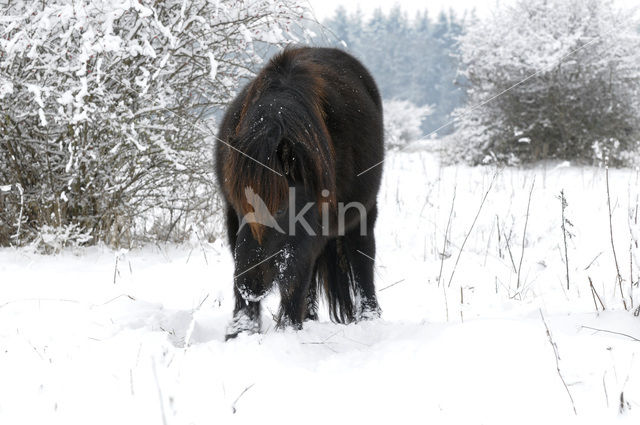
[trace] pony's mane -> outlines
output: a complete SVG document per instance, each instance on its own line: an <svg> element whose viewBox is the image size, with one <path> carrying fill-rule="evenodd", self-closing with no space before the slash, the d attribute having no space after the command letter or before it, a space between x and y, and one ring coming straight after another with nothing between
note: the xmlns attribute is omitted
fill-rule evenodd
<svg viewBox="0 0 640 425"><path fill-rule="evenodd" d="M223 165L224 187L230 201L236 210L244 215L249 213L260 214L249 204L245 190L249 188L262 199L268 211L272 215L288 201L288 186L303 183L306 193L315 195L319 209L322 202L328 202L330 206L335 207L336 201L335 172L335 155L332 142L325 123L324 101L325 81L322 76L324 68L305 57L303 49L287 49L274 57L248 87L235 131L228 142L233 148L227 146ZM258 223L249 223L254 237L260 244L265 227ZM330 195L324 198L321 192L326 189ZM265 222L257 216L256 221Z"/></svg>

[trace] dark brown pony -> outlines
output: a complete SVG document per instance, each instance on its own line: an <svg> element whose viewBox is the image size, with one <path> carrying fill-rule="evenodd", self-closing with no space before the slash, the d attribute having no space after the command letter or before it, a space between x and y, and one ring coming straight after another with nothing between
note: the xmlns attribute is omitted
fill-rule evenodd
<svg viewBox="0 0 640 425"><path fill-rule="evenodd" d="M317 319L317 289L323 290L327 296L331 318L342 323L380 316L373 280L375 251L374 226L377 213L376 198L380 183L381 167L374 168L360 176L356 174L383 160L383 131L381 102L378 90L370 74L355 58L340 50L323 48L297 48L285 50L271 59L254 80L246 86L230 105L223 120L216 149L216 174L225 201L228 236L235 262L234 291L236 300L233 319L227 331L227 339L243 331L255 332L260 330L260 301L276 283L282 296L277 325L300 327L304 319Z"/></svg>

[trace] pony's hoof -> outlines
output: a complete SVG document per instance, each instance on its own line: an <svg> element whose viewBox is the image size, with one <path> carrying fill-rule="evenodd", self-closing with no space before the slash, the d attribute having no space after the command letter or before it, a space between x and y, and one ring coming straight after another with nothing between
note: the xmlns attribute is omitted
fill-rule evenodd
<svg viewBox="0 0 640 425"><path fill-rule="evenodd" d="M311 321L318 321L318 315L314 313L315 314L307 314L304 320L304 322Z"/></svg>
<svg viewBox="0 0 640 425"><path fill-rule="evenodd" d="M292 330L297 331L301 330L303 326L301 322L291 320L291 318L287 316L281 314L276 324L276 329L281 331L286 330Z"/></svg>
<svg viewBox="0 0 640 425"><path fill-rule="evenodd" d="M376 304L375 305L365 304L362 308L357 317L357 321L368 321L378 319L381 317L381 311L380 307Z"/></svg>
<svg viewBox="0 0 640 425"><path fill-rule="evenodd" d="M250 332L245 330L243 331L239 331L231 333L226 333L225 336L225 342L226 342L237 337L242 333L251 334L256 333L254 332Z"/></svg>
<svg viewBox="0 0 640 425"><path fill-rule="evenodd" d="M254 334L260 332L260 324L259 320L253 319L243 311L238 311L234 316L232 320L229 324L226 329L225 336L225 341L236 338L240 333Z"/></svg>

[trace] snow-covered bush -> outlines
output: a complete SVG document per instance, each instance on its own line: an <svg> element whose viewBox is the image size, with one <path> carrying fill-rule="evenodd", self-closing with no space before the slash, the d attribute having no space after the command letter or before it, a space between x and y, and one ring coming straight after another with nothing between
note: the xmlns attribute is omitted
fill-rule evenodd
<svg viewBox="0 0 640 425"><path fill-rule="evenodd" d="M289 26L303 18L304 10L291 0L170 0L159 2L148 0L22 0L0 3L0 186L24 188L23 198L14 190L0 192L0 246L17 242L17 230L20 225L22 242L35 238L44 225L59 227L74 223L91 234L94 242L100 240L116 245L131 238L135 221L153 209L165 208L181 218L198 211L213 214L212 155L213 113L232 98L242 78L248 77L268 46L290 40Z"/></svg>
<svg viewBox="0 0 640 425"><path fill-rule="evenodd" d="M640 165L640 137L633 143L622 143L618 140L614 138L610 138L603 140L597 140L593 142L592 147L593 157L599 166L612 165L621 165L636 166Z"/></svg>
<svg viewBox="0 0 640 425"><path fill-rule="evenodd" d="M79 247L91 240L92 238L91 234L86 231L75 224L67 224L55 227L47 225L43 225L36 236L29 245L34 251L48 254L53 253L59 253L63 248L70 247Z"/></svg>
<svg viewBox="0 0 640 425"><path fill-rule="evenodd" d="M500 9L490 17L471 24L460 38L464 75L469 83L469 102L467 107L458 109L454 114L458 120L456 133L450 138L449 157L479 163L486 161L528 161L546 158L589 160L594 158L594 145L597 141L615 140L618 146L609 153L611 162L624 162L640 138L640 38L635 22L607 0L519 0L515 4Z"/></svg>
<svg viewBox="0 0 640 425"><path fill-rule="evenodd" d="M411 102L406 100L386 100L383 102L384 118L384 129L385 143L388 148L399 148L417 139L423 134L421 128L422 122L432 111L429 106L417 106Z"/></svg>

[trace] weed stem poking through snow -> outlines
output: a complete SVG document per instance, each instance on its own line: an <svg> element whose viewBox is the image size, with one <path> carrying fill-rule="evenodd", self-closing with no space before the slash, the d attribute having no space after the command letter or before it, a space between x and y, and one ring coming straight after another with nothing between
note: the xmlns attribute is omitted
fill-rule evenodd
<svg viewBox="0 0 640 425"><path fill-rule="evenodd" d="M620 332L603 329L596 328L582 325L581 328L592 330L598 332L603 332L617 335L624 336L634 341L639 342L640 342L640 339L628 334Z"/></svg>
<svg viewBox="0 0 640 425"><path fill-rule="evenodd" d="M613 235L612 220L612 214L610 194L609 175L609 170L608 165L605 168L605 176L607 196L607 200L609 221L610 239L616 270L616 277L620 292L620 293L625 310L628 310L626 299L625 299L622 286L622 279L616 253Z"/></svg>
<svg viewBox="0 0 640 425"><path fill-rule="evenodd" d="M244 394L256 384L254 383L245 388L239 395L233 403L232 406L232 413L235 414L237 410L236 407L236 405L237 403Z"/></svg>
<svg viewBox="0 0 640 425"><path fill-rule="evenodd" d="M440 255L441 259L439 273L437 281L439 287L442 277L444 260L446 256L446 252L448 244L449 238L450 225L451 225L454 208L455 203L457 186L454 186L453 194L450 211L447 224L445 231L444 238L443 247L442 251Z"/></svg>
<svg viewBox="0 0 640 425"><path fill-rule="evenodd" d="M517 288L520 288L521 269L524 255L526 239L527 229L528 225L530 208L532 195L534 189L535 183L535 175L529 192L525 221L522 240L521 255L517 271Z"/></svg>
<svg viewBox="0 0 640 425"><path fill-rule="evenodd" d="M592 295L595 307L597 312L599 311L598 309L598 305L596 301L596 297L603 311L605 310L605 307L602 301L593 284L592 280L590 276L588 276L588 278Z"/></svg>
<svg viewBox="0 0 640 425"><path fill-rule="evenodd" d="M565 388L571 402L573 410L575 415L577 415L577 411L576 409L574 400L568 387L564 379L560 370L559 363L559 356L557 346L553 339L550 331L543 314L541 309L539 310L542 321L545 327L547 336L553 350L555 358L557 372Z"/></svg>
<svg viewBox="0 0 640 425"><path fill-rule="evenodd" d="M495 172L492 178L488 188L485 193L483 197L477 212L468 232L466 234L457 256L454 266L449 279L447 287L450 287L452 281L459 261L465 245L469 237L472 232L478 218L482 210L484 204L490 192L497 177L501 172L505 168L503 167Z"/></svg>
<svg viewBox="0 0 640 425"><path fill-rule="evenodd" d="M566 279L567 287L568 291L570 288L569 261L568 258L567 235L571 236L571 232L569 234L566 226L567 224L572 225L570 221L566 217L565 211L568 204L564 192L564 188L560 192L561 210L561 214L562 222L561 227L563 234L563 239L565 258Z"/></svg>

